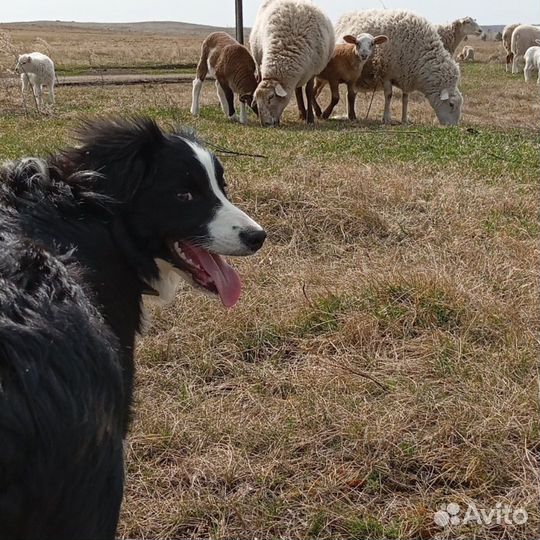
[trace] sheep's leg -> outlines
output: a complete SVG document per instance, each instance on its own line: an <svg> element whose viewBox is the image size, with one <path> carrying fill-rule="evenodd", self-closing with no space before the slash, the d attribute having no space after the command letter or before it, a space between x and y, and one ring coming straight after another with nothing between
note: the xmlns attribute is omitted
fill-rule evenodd
<svg viewBox="0 0 540 540"><path fill-rule="evenodd" d="M306 120L307 124L314 124L315 120L314 115L313 105L314 97L314 77L307 82L306 87L307 111L307 116Z"/></svg>
<svg viewBox="0 0 540 540"><path fill-rule="evenodd" d="M226 97L220 84L216 79L215 85L217 93L220 103L222 109L225 115L228 116L228 104L226 98Z"/></svg>
<svg viewBox="0 0 540 540"><path fill-rule="evenodd" d="M324 80L325 79L316 78L316 81L314 89L314 93L315 97L319 97L319 96L326 85L328 81Z"/></svg>
<svg viewBox="0 0 540 540"><path fill-rule="evenodd" d="M356 120L355 107L356 93L354 83L350 83L347 85L348 91L347 90L348 113L348 118L351 120Z"/></svg>
<svg viewBox="0 0 540 540"><path fill-rule="evenodd" d="M508 53L506 57L506 72L510 72L513 58L513 54L512 53Z"/></svg>
<svg viewBox="0 0 540 540"><path fill-rule="evenodd" d="M407 124L408 118L408 106L409 94L404 92L403 91L402 98L402 124Z"/></svg>
<svg viewBox="0 0 540 540"><path fill-rule="evenodd" d="M334 81L330 81L331 99L330 103L321 116L325 119L329 118L333 111L333 110L339 101L339 84L335 79Z"/></svg>
<svg viewBox="0 0 540 540"><path fill-rule="evenodd" d="M326 81L317 78L316 81L314 89L314 98L313 105L316 116L320 118L322 114L321 108L320 107L317 101L317 99L325 85L326 85Z"/></svg>
<svg viewBox="0 0 540 540"><path fill-rule="evenodd" d="M192 103L190 111L193 116L199 115L200 109L200 95L203 83L203 79L195 78L192 84L193 88L192 89ZM219 90L218 95L219 97Z"/></svg>
<svg viewBox="0 0 540 540"><path fill-rule="evenodd" d="M384 90L385 103L384 107L383 122L385 124L391 124L391 111L390 107L392 98L392 83L386 79L383 86Z"/></svg>
<svg viewBox="0 0 540 540"><path fill-rule="evenodd" d="M520 71L519 64L520 56L516 55L515 54L513 58L512 69L512 74L518 74Z"/></svg>
<svg viewBox="0 0 540 540"><path fill-rule="evenodd" d="M54 84L54 82L53 81L49 86L49 103L51 104L55 104Z"/></svg>
<svg viewBox="0 0 540 540"><path fill-rule="evenodd" d="M43 101L42 90L41 85L37 84L33 86L33 91L35 96L37 100L38 108L41 112L43 105Z"/></svg>
<svg viewBox="0 0 540 540"><path fill-rule="evenodd" d="M226 113L229 119L230 120L234 121L238 120L235 110L234 105L234 94L232 90L227 83L228 82L221 80L223 81L219 82L222 91L225 98L227 109Z"/></svg>
<svg viewBox="0 0 540 540"><path fill-rule="evenodd" d="M526 64L524 70L524 78L526 83L528 83L530 81L532 72L533 70L531 65Z"/></svg>
<svg viewBox="0 0 540 540"><path fill-rule="evenodd" d="M23 103L25 110L27 105L26 102L26 95L30 86L30 83L28 78L27 75L23 74L21 76L22 87L22 91Z"/></svg>
<svg viewBox="0 0 540 540"><path fill-rule="evenodd" d="M307 117L307 113L303 98L302 87L299 87L295 89L295 93L299 115L300 120L305 121Z"/></svg>
<svg viewBox="0 0 540 540"><path fill-rule="evenodd" d="M239 120L241 124L247 124L247 108L246 103L242 101L241 103L240 101L240 120Z"/></svg>

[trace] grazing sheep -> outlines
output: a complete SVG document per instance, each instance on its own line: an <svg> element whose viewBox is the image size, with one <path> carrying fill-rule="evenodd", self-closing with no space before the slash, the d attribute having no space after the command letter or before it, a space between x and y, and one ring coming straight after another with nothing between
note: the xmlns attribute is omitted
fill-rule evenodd
<svg viewBox="0 0 540 540"><path fill-rule="evenodd" d="M314 90L314 77L326 67L333 53L335 41L332 23L322 11L308 0L264 0L259 10L250 37L251 49L257 65L260 79L255 95L261 125L278 125L282 112L295 92L301 117L309 124L314 122L313 108ZM304 103L302 88L305 84L307 101L307 111Z"/></svg>
<svg viewBox="0 0 540 540"><path fill-rule="evenodd" d="M239 95L240 107L240 123L247 124L247 114L246 105L252 105L253 95L257 86L255 62L247 49L225 32L216 32L211 34L203 41L200 60L198 64L196 77L193 82L191 113L198 116L200 109L200 94L203 82L208 73L216 78L216 89L224 113L230 120L237 120L234 105L234 94Z"/></svg>
<svg viewBox="0 0 540 540"><path fill-rule="evenodd" d="M391 123L390 105L393 85L399 88L403 91L402 106L402 122L407 123L408 94L413 91L420 91L427 97L441 124L458 124L461 111L462 97L457 87L460 74L458 65L444 47L435 28L425 19L409 11L397 10L365 10L344 15L338 21L336 27L336 35L340 37L346 34L354 34L364 31L376 35L383 34L388 36L389 42L383 47L378 47L371 58L366 62L361 76L356 83L356 88L363 91L374 90L383 86L385 96L384 123Z"/></svg>
<svg viewBox="0 0 540 540"><path fill-rule="evenodd" d="M536 39L540 39L540 27L529 25L520 25L513 31L511 42L511 49L513 56L512 69L512 73L516 74L520 72L520 65L527 50L531 47L536 45Z"/></svg>
<svg viewBox="0 0 540 540"><path fill-rule="evenodd" d="M525 54L525 66L524 71L525 83L530 81L533 70L538 70L538 79L537 84L540 84L540 46L534 46L528 49ZM540 39L536 39L536 43L540 45Z"/></svg>
<svg viewBox="0 0 540 540"><path fill-rule="evenodd" d="M474 62L475 58L475 49L471 46L466 45L468 46L464 46L461 52L458 56L457 59L460 61L470 62Z"/></svg>
<svg viewBox="0 0 540 540"><path fill-rule="evenodd" d="M457 20L445 25L436 25L437 31L444 46L453 55L460 43L469 35L473 35L480 36L483 31L474 18L469 17L465 17Z"/></svg>
<svg viewBox="0 0 540 540"><path fill-rule="evenodd" d="M511 50L511 43L512 35L514 31L517 27L521 25L521 23L515 23L506 26L503 30L502 35L502 39L503 45L506 51L506 72L510 71L513 60L513 54Z"/></svg>
<svg viewBox="0 0 540 540"><path fill-rule="evenodd" d="M32 52L32 53L20 55L15 68L21 73L23 100L30 85L37 100L39 110L43 104L42 90L45 86L48 91L48 102L54 105L54 89L55 73L53 61L47 56L38 52Z"/></svg>
<svg viewBox="0 0 540 540"><path fill-rule="evenodd" d="M388 42L387 36L379 36L375 37L370 34L362 33L356 37L349 35L342 37L346 44L337 44L332 57L325 69L316 77L314 107L317 117L329 118L335 106L339 101L339 84L346 83L348 90L348 117L351 121L356 119L354 107L356 92L354 87L356 80L360 77L365 63L372 54L376 45ZM322 112L316 99L328 82L330 86L332 98L327 108Z"/></svg>

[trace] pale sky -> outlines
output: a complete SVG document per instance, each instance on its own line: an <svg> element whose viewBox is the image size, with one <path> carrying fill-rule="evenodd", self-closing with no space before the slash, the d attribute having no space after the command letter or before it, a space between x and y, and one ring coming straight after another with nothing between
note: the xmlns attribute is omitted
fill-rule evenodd
<svg viewBox="0 0 540 540"><path fill-rule="evenodd" d="M83 2L75 0L3 0L0 12L0 22L7 22L41 20L55 20L89 22L177 21L222 26L234 26L234 0L154 0L150 2L138 2L134 0L88 0ZM540 3L536 0L449 0L445 1L423 0L315 0L316 4L323 8L334 22L342 14L348 11L359 9L386 7L390 9L401 8L412 10L424 16L434 23L447 22L463 16L473 16L482 25L505 24L513 22L532 23L540 23ZM260 0L244 0L244 26L252 26Z"/></svg>

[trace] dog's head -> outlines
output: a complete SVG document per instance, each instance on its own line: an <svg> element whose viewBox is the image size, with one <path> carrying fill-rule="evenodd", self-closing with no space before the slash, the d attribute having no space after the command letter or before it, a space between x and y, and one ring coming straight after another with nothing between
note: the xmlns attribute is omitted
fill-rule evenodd
<svg viewBox="0 0 540 540"><path fill-rule="evenodd" d="M253 254L261 248L266 237L264 229L230 201L227 196L223 167L215 155L206 149L190 132L180 131L165 133L150 119L137 120L101 121L89 125L82 131L81 146L67 153L65 157L75 164L78 170L85 168L101 172L98 191L119 200L122 226L139 258L151 257L154 271L163 273L172 270L195 286L219 295L224 305L230 307L239 299L241 284L238 273L224 260L223 255L244 256ZM166 276L142 275L147 282L153 284Z"/></svg>

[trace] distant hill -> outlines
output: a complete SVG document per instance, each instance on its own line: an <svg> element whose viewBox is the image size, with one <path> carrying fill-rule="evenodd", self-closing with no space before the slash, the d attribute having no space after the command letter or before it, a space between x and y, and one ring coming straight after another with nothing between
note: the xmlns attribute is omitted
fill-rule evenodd
<svg viewBox="0 0 540 540"><path fill-rule="evenodd" d="M488 33L492 33L497 34L495 33L501 32L501 34L503 30L506 25L481 25L484 32Z"/></svg>
<svg viewBox="0 0 540 540"><path fill-rule="evenodd" d="M46 27L52 29L56 28L60 29L107 31L125 33L135 32L157 34L173 34L177 35L182 34L207 34L217 31L225 31L234 35L235 31L234 27L220 27L183 22L169 21L150 21L127 23L103 23L87 22L65 21L33 21L29 22L0 23L0 26L5 29L14 28L22 29L36 27ZM490 36L502 31L505 25L482 25L484 31ZM249 36L249 28L244 28L244 34Z"/></svg>
<svg viewBox="0 0 540 540"><path fill-rule="evenodd" d="M136 32L158 34L206 34L217 31L225 31L230 33L234 33L234 28L228 27L220 27L172 21L154 21L127 23L102 23L86 22L64 21L33 21L27 22L0 23L0 26L6 29L13 28L18 28L18 29L35 27L55 29L91 30L100 31L110 31L123 33ZM247 28L244 32L248 32Z"/></svg>

